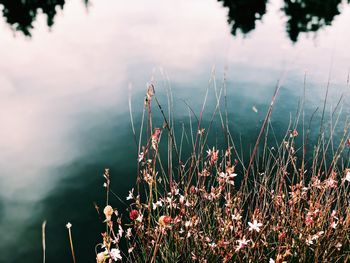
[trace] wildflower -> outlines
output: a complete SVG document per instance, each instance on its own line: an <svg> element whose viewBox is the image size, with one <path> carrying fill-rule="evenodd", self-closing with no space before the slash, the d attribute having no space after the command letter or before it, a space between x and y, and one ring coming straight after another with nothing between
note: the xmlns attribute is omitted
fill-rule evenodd
<svg viewBox="0 0 350 263"><path fill-rule="evenodd" d="M130 247L128 250L129 255L130 254L130 252L131 254L134 249L134 247Z"/></svg>
<svg viewBox="0 0 350 263"><path fill-rule="evenodd" d="M326 180L326 186L329 188L336 188L337 186L337 181L332 178L328 178L330 179Z"/></svg>
<svg viewBox="0 0 350 263"><path fill-rule="evenodd" d="M254 230L258 232L260 232L260 227L264 225L262 223L258 223L257 220L254 220L253 223L249 222L248 223L249 227L249 231L253 231Z"/></svg>
<svg viewBox="0 0 350 263"><path fill-rule="evenodd" d="M207 152L207 157L210 158L210 163L213 164L218 160L218 156L219 152L217 149L216 151L214 146L211 151L210 148Z"/></svg>
<svg viewBox="0 0 350 263"><path fill-rule="evenodd" d="M134 194L133 196L134 189L133 187L131 191L129 191L129 195L127 196L126 200L129 200L134 199Z"/></svg>
<svg viewBox="0 0 350 263"><path fill-rule="evenodd" d="M191 226L192 226L192 222L190 221L186 221L185 224L186 229L187 228Z"/></svg>
<svg viewBox="0 0 350 263"><path fill-rule="evenodd" d="M105 251L98 253L96 259L97 263L104 263L108 257L109 257L108 252L106 249Z"/></svg>
<svg viewBox="0 0 350 263"><path fill-rule="evenodd" d="M214 249L217 245L213 242L209 244L209 247L212 249Z"/></svg>
<svg viewBox="0 0 350 263"><path fill-rule="evenodd" d="M124 232L121 226L122 225L119 225L118 232L119 237L122 237L123 232Z"/></svg>
<svg viewBox="0 0 350 263"><path fill-rule="evenodd" d="M275 259L274 261L271 257L269 260L269 263L275 263Z"/></svg>
<svg viewBox="0 0 350 263"><path fill-rule="evenodd" d="M166 216L162 215L164 216L159 217L158 223L162 226L163 226L163 227L168 225L170 224L172 219L171 218L170 216Z"/></svg>
<svg viewBox="0 0 350 263"><path fill-rule="evenodd" d="M128 238L129 240L132 235L132 229L130 228L128 228L126 232L125 238L126 236L127 240Z"/></svg>
<svg viewBox="0 0 350 263"><path fill-rule="evenodd" d="M313 243L312 239L307 239L306 242L307 245L309 246L313 244Z"/></svg>
<svg viewBox="0 0 350 263"><path fill-rule="evenodd" d="M154 132L151 137L152 148L155 150L157 150L158 147L159 137L161 133L161 129L160 128L156 128L155 127Z"/></svg>
<svg viewBox="0 0 350 263"><path fill-rule="evenodd" d="M239 214L235 214L231 216L232 220L234 220L238 221L243 217Z"/></svg>
<svg viewBox="0 0 350 263"><path fill-rule="evenodd" d="M243 239L239 240L237 240L238 244L237 249L236 247L236 252L240 250L241 249L245 248L248 244L250 241L251 240L246 240L244 236Z"/></svg>
<svg viewBox="0 0 350 263"><path fill-rule="evenodd" d="M136 219L136 221L141 222L142 222L143 218L143 216L141 213Z"/></svg>
<svg viewBox="0 0 350 263"><path fill-rule="evenodd" d="M342 246L342 245L339 241L335 246L337 249L337 250L341 251L340 250Z"/></svg>
<svg viewBox="0 0 350 263"><path fill-rule="evenodd" d="M297 137L298 135L298 131L295 129L291 132L290 137Z"/></svg>
<svg viewBox="0 0 350 263"><path fill-rule="evenodd" d="M338 223L334 221L333 223L332 221L331 227L334 229L336 229Z"/></svg>
<svg viewBox="0 0 350 263"><path fill-rule="evenodd" d="M120 250L118 249L113 248L112 250L111 248L110 254L112 258L114 261L121 260L122 260L122 257L120 253Z"/></svg>
<svg viewBox="0 0 350 263"><path fill-rule="evenodd" d="M219 175L222 179L224 179L226 183L233 185L234 185L234 183L233 178L237 176L237 174L236 173L232 173L230 174L221 172Z"/></svg>
<svg viewBox="0 0 350 263"><path fill-rule="evenodd" d="M69 221L66 225L66 228L69 229L73 226L72 225Z"/></svg>
<svg viewBox="0 0 350 263"><path fill-rule="evenodd" d="M203 129L198 130L198 133L199 135L203 135L205 130L205 128L201 128Z"/></svg>
<svg viewBox="0 0 350 263"><path fill-rule="evenodd" d="M105 183L104 182L103 187L107 188L107 183Z"/></svg>
<svg viewBox="0 0 350 263"><path fill-rule="evenodd" d="M311 225L313 223L313 219L310 213L308 213L305 220L306 225Z"/></svg>
<svg viewBox="0 0 350 263"><path fill-rule="evenodd" d="M160 200L155 203L152 203L153 207L153 211L154 210L158 207L162 207L162 203Z"/></svg>
<svg viewBox="0 0 350 263"><path fill-rule="evenodd" d="M144 154L142 151L138 156L138 162L140 163L144 158Z"/></svg>
<svg viewBox="0 0 350 263"><path fill-rule="evenodd" d="M185 200L185 197L182 195L180 195L179 200L180 204L183 204Z"/></svg>
<svg viewBox="0 0 350 263"><path fill-rule="evenodd" d="M346 181L350 182L350 169L346 169L346 174L345 179Z"/></svg>
<svg viewBox="0 0 350 263"><path fill-rule="evenodd" d="M131 210L129 214L130 219L133 220L137 219L139 215L138 211L136 210Z"/></svg>
<svg viewBox="0 0 350 263"><path fill-rule="evenodd" d="M110 221L111 219L111 217L114 212L113 208L109 205L108 205L104 208L103 213L105 214L106 218L105 222Z"/></svg>

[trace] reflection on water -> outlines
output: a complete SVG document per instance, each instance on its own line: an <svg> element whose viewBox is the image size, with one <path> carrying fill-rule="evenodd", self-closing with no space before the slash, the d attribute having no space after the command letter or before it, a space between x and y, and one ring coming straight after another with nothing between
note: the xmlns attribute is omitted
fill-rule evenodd
<svg viewBox="0 0 350 263"><path fill-rule="evenodd" d="M309 0L298 1L290 0L285 0L285 4L283 9L288 18L287 25L287 31L289 36L292 41L297 41L299 34L303 32L315 32L324 27L331 24L334 19L340 12L340 5L343 0L323 0L319 1Z"/></svg>
<svg viewBox="0 0 350 263"><path fill-rule="evenodd" d="M286 67L288 73L271 119L277 135L282 133L288 124L290 113L295 111L302 91L304 74L307 68L306 117L322 102L330 66L332 65L330 96L336 101L340 93L349 93L346 83L350 59L348 50L350 14L349 5L345 5L341 13L332 21L332 26L318 32L318 41L307 39L302 33L294 46L285 33L285 20L279 16L286 3L278 0L258 3L251 1L235 1L222 3L215 0L196 0L88 1L92 4L87 15L81 0L66 0L63 13L59 11L63 5L56 5L57 16L51 15L55 29L47 33L47 15L43 15L33 7L31 25L21 24L12 17L12 27L34 35L29 39L19 34L15 39L9 29L7 16L0 21L0 28L3 32L0 38L0 121L1 125L0 140L0 262L18 262L24 258L30 263L41 262L41 222L47 219L47 262L70 262L70 254L65 225L68 220L73 224L73 237L79 262L93 262L94 246L100 237L101 225L93 207L94 200L101 205L104 196L102 172L105 167L111 167L113 189L124 197L135 180L136 151L130 127L127 98L129 84L132 84L135 127L139 127L146 82L153 76L159 100L166 110L166 78L160 72L167 72L174 95L175 113L175 125L189 127L188 114L184 100L198 113L202 103L212 67L216 65L217 87L221 86L224 66L226 68L228 108L233 135L244 140L247 152L256 137L277 80ZM212 85L202 122L209 123L216 101ZM237 37L232 37L227 22L229 7L233 6L232 19ZM213 124L213 145L216 135L220 138L220 123ZM237 31L249 33L249 38L242 38ZM345 99L344 111L348 114L349 100ZM115 205L123 212L121 203L115 200ZM9 8L14 1L1 2ZM162 126L160 117L153 125ZM253 105L258 109L257 113L252 110Z"/></svg>
<svg viewBox="0 0 350 263"><path fill-rule="evenodd" d="M322 28L331 24L336 15L340 14L340 4L344 1L340 0L284 0L284 6L282 9L288 19L285 27L290 39L294 42L296 42L300 33L307 32L315 32ZM267 0L217 0L223 2L223 5L229 9L228 16L228 22L232 27L231 33L235 36L238 30L245 34L256 28L255 27L256 21L261 20L266 12L266 8Z"/></svg>
<svg viewBox="0 0 350 263"><path fill-rule="evenodd" d="M66 0L0 0L0 7L2 4L2 10L3 16L7 23L15 30L21 31L24 35L28 36L32 35L33 24L38 14L39 10L47 16L47 24L50 28L54 23L54 18L56 15L58 9L63 9ZM88 5L88 0L84 0L85 4Z"/></svg>
<svg viewBox="0 0 350 263"><path fill-rule="evenodd" d="M340 5L343 0L302 0L298 1L292 0L284 0L284 6L282 9L288 19L286 26L286 30L291 40L296 42L300 33L307 32L315 32L322 28L331 24L335 17L340 14ZM0 3L3 7L3 16L8 24L15 30L21 31L24 35L31 36L33 27L33 21L36 19L39 9L47 16L47 24L50 28L54 23L54 18L57 13L58 8L63 9L66 0L52 0L48 1L34 0L27 1L25 0L0 0ZM231 33L235 36L239 30L242 34L246 34L255 28L257 21L262 19L266 12L266 6L269 0L217 0L223 2L223 6L228 8L228 22L231 26ZM89 0L84 0L85 4L88 5Z"/></svg>
<svg viewBox="0 0 350 263"><path fill-rule="evenodd" d="M238 29L245 34L249 32L255 28L255 24L257 20L261 20L261 19L266 12L266 6L267 0L218 0L223 3L223 5L229 9L228 16L228 22L232 27L231 31L233 35L236 35Z"/></svg>

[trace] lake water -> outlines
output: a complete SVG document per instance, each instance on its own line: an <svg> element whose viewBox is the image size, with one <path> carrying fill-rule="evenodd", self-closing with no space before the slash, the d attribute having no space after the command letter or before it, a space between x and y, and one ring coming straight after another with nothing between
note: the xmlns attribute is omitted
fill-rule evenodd
<svg viewBox="0 0 350 263"><path fill-rule="evenodd" d="M303 91L304 77L306 73L306 109L308 117L317 106L321 106L330 79L330 100L328 110L333 108L340 95L344 94L343 114L348 115L350 51L350 5L346 2L320 0L319 6L312 1L252 1L176 0L121 1L111 0L100 1L62 0L47 6L38 4L49 18L39 10L34 18L36 6L23 6L22 1L0 1L3 17L0 21L0 169L0 262L38 262L42 261L41 242L41 222L47 220L47 262L70 262L70 251L65 223L71 222L76 253L79 262L94 262L94 247L103 228L92 203L104 203L102 170L106 167L111 168L112 188L122 196L126 196L136 179L136 149L131 129L127 99L131 93L135 123L139 125L146 82L153 81L162 103L166 105L166 92L169 80L174 97L175 118L177 125L183 122L188 125L188 112L184 100L198 113L204 98L209 79L215 77L219 88L225 72L228 95L228 108L231 129L250 146L256 137L278 80L282 78L283 83L272 117L272 122L277 132L287 129L290 114L294 114ZM209 91L208 110L204 116L207 121L216 102L212 86ZM115 200L115 207L123 206Z"/></svg>

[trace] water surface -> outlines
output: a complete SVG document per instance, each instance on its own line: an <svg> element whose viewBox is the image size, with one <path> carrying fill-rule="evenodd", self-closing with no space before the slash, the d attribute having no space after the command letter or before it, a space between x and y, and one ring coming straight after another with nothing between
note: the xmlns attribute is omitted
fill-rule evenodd
<svg viewBox="0 0 350 263"><path fill-rule="evenodd" d="M17 1L0 1L4 15L0 22L0 101L1 105L0 118L1 127L0 140L0 218L1 246L0 261L14 262L25 258L27 262L39 262L41 258L41 222L47 219L47 262L70 262L70 253L65 225L69 220L73 225L73 235L78 262L94 262L94 246L98 241L102 227L92 202L103 203L103 169L110 166L114 191L125 197L135 180L136 150L131 131L128 108L128 96L131 88L135 120L139 125L146 83L153 80L162 103L166 104L167 75L174 95L176 124L188 123L188 113L183 99L199 112L214 67L218 88L226 72L231 128L249 144L255 139L277 81L284 75L283 87L278 98L272 121L277 131L284 131L288 125L290 113L294 114L302 93L305 73L307 78L306 105L308 115L323 101L328 80L330 80L330 103L327 110L334 106L341 93L345 93L343 111L345 115L349 112L347 83L350 63L349 40L350 8L346 2L333 1L332 9L324 6L331 1L320 1L319 8L312 8L311 1L300 1L303 10L291 1L224 1L204 0L99 1L61 0L48 5L33 4L22 9L10 6ZM206 118L207 122L216 101L211 87ZM252 109L253 105L259 110L256 114ZM116 199L116 206L121 207Z"/></svg>

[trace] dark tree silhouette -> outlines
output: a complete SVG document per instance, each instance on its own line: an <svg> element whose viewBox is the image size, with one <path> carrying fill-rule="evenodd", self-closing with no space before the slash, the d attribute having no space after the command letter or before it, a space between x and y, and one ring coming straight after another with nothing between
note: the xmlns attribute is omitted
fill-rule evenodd
<svg viewBox="0 0 350 263"><path fill-rule="evenodd" d="M2 5L2 12L5 19L8 24L15 30L20 31L27 36L31 36L31 31L33 28L33 24L40 9L47 17L47 24L50 28L54 23L54 18L57 13L57 9L59 8L63 9L66 0L0 0L0 8ZM88 0L84 0L85 4L88 5Z"/></svg>
<svg viewBox="0 0 350 263"><path fill-rule="evenodd" d="M340 14L339 7L343 0L284 0L284 4L282 9L285 13L288 19L286 26L286 30L292 42L296 42L300 33L307 32L316 32L321 28L331 24L335 16ZM50 28L54 23L54 18L59 8L63 9L66 0L0 0L0 8L2 5L2 13L7 23L15 30L23 32L24 35L31 36L31 32L33 28L33 24L40 9L47 17L47 24ZM266 5L269 0L218 0L223 6L228 8L228 23L230 24L232 34L236 35L238 31L246 34L255 29L256 21L262 19L266 11ZM87 6L89 0L83 0Z"/></svg>
<svg viewBox="0 0 350 263"><path fill-rule="evenodd" d="M323 27L331 24L333 20L336 15L340 14L339 5L342 1L340 0L305 0L299 1L285 0L285 4L283 9L288 18L286 29L289 36L292 41L295 42L298 40L298 37L301 32L315 32Z"/></svg>
<svg viewBox="0 0 350 263"><path fill-rule="evenodd" d="M266 6L267 0L218 0L219 2L223 2L223 6L229 8L228 19L228 23L232 26L231 33L235 36L238 30L245 34L256 28L255 27L256 20L260 20L266 12Z"/></svg>
<svg viewBox="0 0 350 263"><path fill-rule="evenodd" d="M284 0L284 5L282 9L286 15L288 19L286 26L287 33L292 42L296 42L300 33L307 32L316 32L321 28L330 25L336 15L340 14L339 7L342 1L343 0ZM231 31L233 35L236 35L238 29L244 34L246 34L255 28L256 21L261 19L266 12L266 8L267 0L218 0L219 2L223 2L223 6L228 8L228 22L232 27Z"/></svg>

